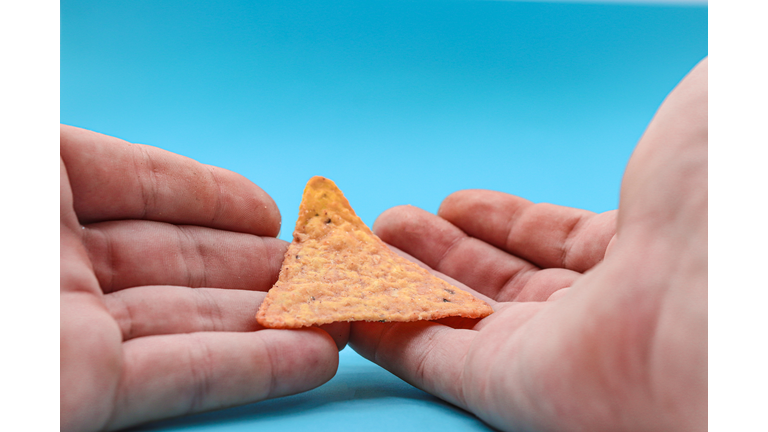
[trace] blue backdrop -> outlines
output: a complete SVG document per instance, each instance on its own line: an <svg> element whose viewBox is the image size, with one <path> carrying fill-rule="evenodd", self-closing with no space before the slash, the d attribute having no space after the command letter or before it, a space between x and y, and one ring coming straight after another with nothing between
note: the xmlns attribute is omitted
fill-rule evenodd
<svg viewBox="0 0 768 432"><path fill-rule="evenodd" d="M167 1L84 2L67 0L61 3L61 122L156 146L244 174L274 197L285 219L281 237L289 241L305 181L317 174L336 180L366 224L391 205L410 204L435 212L441 200L453 191L470 187L503 190L529 199L601 211L616 208L622 171L634 146L662 99L697 61L707 55L707 7L640 6L466 1L235 1L213 2Z"/></svg>
<svg viewBox="0 0 768 432"><path fill-rule="evenodd" d="M408 203L435 213L442 199L456 189L475 188L501 190L533 200L602 211L616 208L622 172L637 140L667 93L707 52L707 6L623 5L494 1L158 1L66 1L61 1L61 122L159 147L241 173L270 193L283 214L282 238L290 241L304 184L314 174L334 179L363 220L369 225L388 207ZM309 405L333 391L349 394L353 367L369 367L367 378L376 381L379 371L345 350L339 377L315 392L295 397ZM402 428L391 412L365 425L372 430ZM464 419L464 415L421 393L412 399L455 414L442 419ZM322 430L318 418L304 416L307 427ZM280 416L252 416L264 426ZM271 401L272 412L279 412L279 401Z"/></svg>

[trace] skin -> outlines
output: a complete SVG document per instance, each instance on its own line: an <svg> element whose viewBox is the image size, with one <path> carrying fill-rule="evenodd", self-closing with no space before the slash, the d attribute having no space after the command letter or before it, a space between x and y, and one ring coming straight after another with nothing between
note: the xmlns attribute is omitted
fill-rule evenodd
<svg viewBox="0 0 768 432"><path fill-rule="evenodd" d="M279 231L280 215L271 197L239 175L154 148L67 126L61 126L61 430L110 430L158 419L248 403L311 389L332 378L338 364L337 352L348 338L357 351L413 384L467 410L502 430L705 430L707 422L707 63L706 59L669 95L638 145L624 176L619 211L600 214L546 204L535 204L518 197L491 191L460 191L447 198L436 216L412 207L397 207L384 213L373 228L380 237L446 279L490 302L496 312L484 320L451 319L412 323L358 323L288 331L261 329L253 314L276 279L287 244L274 238Z"/></svg>
<svg viewBox="0 0 768 432"><path fill-rule="evenodd" d="M665 100L639 142L624 174L618 211L599 214L547 204L536 204L505 193L477 190L456 192L444 200L437 216L410 206L392 208L380 216L373 229L382 239L480 297L486 298L496 311L486 319L406 323L353 323L349 343L356 351L414 385L471 412L501 430L569 430L580 431L661 430L694 431L707 429L707 196L707 62L705 58Z"/></svg>
<svg viewBox="0 0 768 432"><path fill-rule="evenodd" d="M128 143L119 139L68 126L61 126L61 228L60 385L61 431L112 430L153 420L237 405L309 390L331 379L338 367L338 350L345 345L349 329L347 323L295 331L262 329L255 320L255 313L267 291L277 279L287 243L275 238L280 228L280 214L273 200L262 190L242 176L152 147Z"/></svg>

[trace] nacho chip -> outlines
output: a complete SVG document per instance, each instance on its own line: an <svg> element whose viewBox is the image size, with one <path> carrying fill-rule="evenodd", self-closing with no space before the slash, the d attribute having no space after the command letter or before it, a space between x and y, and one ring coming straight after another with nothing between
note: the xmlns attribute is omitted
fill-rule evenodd
<svg viewBox="0 0 768 432"><path fill-rule="evenodd" d="M295 328L341 321L404 321L432 320L452 316L478 318L488 316L493 311L486 303L434 276L418 265L396 254L366 226L356 214L334 182L322 177L313 177L305 188L292 243L287 250L277 283L268 293L257 314L257 320L261 325L271 328Z"/></svg>

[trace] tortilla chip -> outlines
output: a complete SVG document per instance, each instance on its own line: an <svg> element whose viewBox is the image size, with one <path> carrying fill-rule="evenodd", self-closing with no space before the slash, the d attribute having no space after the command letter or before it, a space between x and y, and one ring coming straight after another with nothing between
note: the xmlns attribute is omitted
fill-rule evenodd
<svg viewBox="0 0 768 432"><path fill-rule="evenodd" d="M286 253L277 283L268 293L257 314L257 320L261 325L271 328L295 328L341 321L384 321L401 322L437 319L452 316L479 318L489 315L493 311L486 303L434 276L418 265L396 254L361 221L333 181L322 177L313 177L305 188L293 240Z"/></svg>

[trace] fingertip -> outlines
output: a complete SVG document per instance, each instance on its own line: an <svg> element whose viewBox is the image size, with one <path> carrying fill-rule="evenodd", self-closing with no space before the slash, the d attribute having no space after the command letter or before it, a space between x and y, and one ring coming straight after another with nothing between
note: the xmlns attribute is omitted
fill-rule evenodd
<svg viewBox="0 0 768 432"><path fill-rule="evenodd" d="M454 220L456 215L460 215L465 211L478 203L493 199L492 195L501 194L497 192L480 189L466 189L453 192L442 201L438 210L437 215L449 221Z"/></svg>
<svg viewBox="0 0 768 432"><path fill-rule="evenodd" d="M271 237L276 237L280 234L282 222L282 217L279 209L273 198L262 189L257 186L258 194L256 197L256 205L260 206L261 216L256 222L257 229L263 229L263 234L256 234Z"/></svg>
<svg viewBox="0 0 768 432"><path fill-rule="evenodd" d="M546 301L549 302L555 301L560 299L564 297L570 292L571 288L570 287L566 287L558 290L554 292L548 297Z"/></svg>
<svg viewBox="0 0 768 432"><path fill-rule="evenodd" d="M267 252L266 256L269 261L268 268L270 277L268 285L258 290L268 291L277 282L287 250L290 245L290 243L278 238L270 238L261 238L267 246Z"/></svg>
<svg viewBox="0 0 768 432"><path fill-rule="evenodd" d="M282 377L274 382L267 398L281 397L313 389L329 381L337 372L339 361L337 345L331 336L324 330L314 327L299 329L266 329L255 332L270 340L267 344L274 350L271 359L274 377Z"/></svg>
<svg viewBox="0 0 768 432"><path fill-rule="evenodd" d="M218 184L227 186L229 190L220 192L222 210L218 212L227 217L244 217L247 219L239 222L245 224L242 228L251 234L268 237L277 237L280 232L282 220L281 213L274 199L258 185L247 178L235 172L226 169L207 165L208 169L217 177L221 177ZM233 225L239 223L235 220L228 223Z"/></svg>
<svg viewBox="0 0 768 432"><path fill-rule="evenodd" d="M326 324L318 327L328 334L333 340L337 348L337 351L341 351L344 347L345 348L349 340L350 330L350 322L333 322L335 323Z"/></svg>
<svg viewBox="0 0 768 432"><path fill-rule="evenodd" d="M376 322L358 321L351 323L348 343L351 348L363 357L374 362L373 354L382 334L395 324L391 323L384 323Z"/></svg>
<svg viewBox="0 0 768 432"><path fill-rule="evenodd" d="M380 214L376 219L372 227L372 231L376 232L389 224L394 220L398 219L398 215L403 212L403 208L410 207L410 205L402 205L388 208Z"/></svg>
<svg viewBox="0 0 768 432"><path fill-rule="evenodd" d="M375 221L372 228L373 232L383 240L386 241L385 237L390 237L392 234L402 230L411 222L415 219L417 213L425 211L411 205L400 205L386 210L379 215Z"/></svg>
<svg viewBox="0 0 768 432"><path fill-rule="evenodd" d="M339 361L338 353L340 350L336 341L327 331L317 328L310 328L306 330L313 331L317 337L322 338L322 342L318 339L316 357L314 361L317 365L319 383L316 385L318 386L330 380L336 373L338 369Z"/></svg>
<svg viewBox="0 0 768 432"><path fill-rule="evenodd" d="M460 204L466 200L467 196L474 192L471 190L460 190L452 193L447 196L441 203L438 209L437 214L439 216L448 219L452 215L454 211Z"/></svg>

